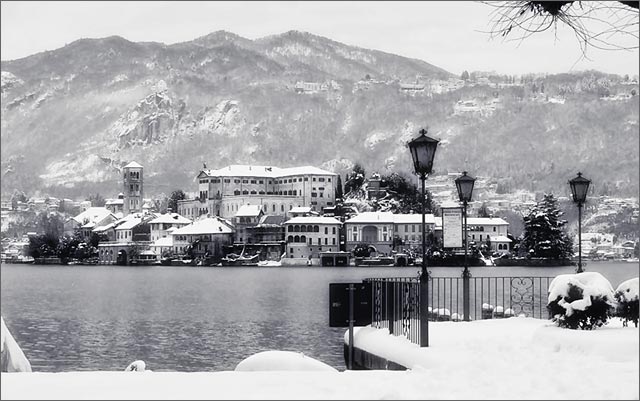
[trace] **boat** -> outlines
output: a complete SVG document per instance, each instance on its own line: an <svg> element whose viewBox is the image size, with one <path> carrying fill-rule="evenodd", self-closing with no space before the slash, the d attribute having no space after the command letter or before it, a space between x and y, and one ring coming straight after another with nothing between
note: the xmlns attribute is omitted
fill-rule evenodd
<svg viewBox="0 0 640 401"><path fill-rule="evenodd" d="M259 255L257 254L249 257L241 255L237 255L232 253L221 259L222 266L258 266L259 259Z"/></svg>
<svg viewBox="0 0 640 401"><path fill-rule="evenodd" d="M393 257L383 256L378 257L366 257L362 258L358 257L355 258L355 266L392 266L395 264L395 260Z"/></svg>

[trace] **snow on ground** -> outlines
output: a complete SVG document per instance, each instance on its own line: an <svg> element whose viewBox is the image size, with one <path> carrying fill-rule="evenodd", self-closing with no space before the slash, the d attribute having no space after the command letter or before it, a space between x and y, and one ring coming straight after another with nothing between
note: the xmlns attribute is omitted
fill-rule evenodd
<svg viewBox="0 0 640 401"><path fill-rule="evenodd" d="M265 351L253 355L243 360L236 366L235 371L241 371L245 372L252 371L328 371L337 372L337 370L329 365L310 357L306 356L302 353L289 351Z"/></svg>
<svg viewBox="0 0 640 401"><path fill-rule="evenodd" d="M468 322L429 322L430 348L421 348L400 337L389 336L384 329L357 328L354 343L362 349L369 350L412 368L408 371L286 371L216 372L199 373L157 372L141 374L129 372L9 373L2 373L1 399L639 399L639 349L638 328L624 327L618 318L605 326L591 331L563 329L546 320L519 317ZM279 354L269 354L279 360Z"/></svg>

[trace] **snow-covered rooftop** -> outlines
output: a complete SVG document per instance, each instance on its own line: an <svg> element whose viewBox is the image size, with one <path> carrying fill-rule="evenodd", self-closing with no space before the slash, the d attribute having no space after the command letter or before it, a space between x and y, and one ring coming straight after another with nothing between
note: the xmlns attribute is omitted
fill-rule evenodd
<svg viewBox="0 0 640 401"><path fill-rule="evenodd" d="M134 161L131 161L131 162L124 166L124 168L143 168L143 166L138 163Z"/></svg>
<svg viewBox="0 0 640 401"><path fill-rule="evenodd" d="M76 216L72 218L80 224L86 224L85 221L88 223L97 223L101 221L111 214L111 211L103 207L89 207L89 208Z"/></svg>
<svg viewBox="0 0 640 401"><path fill-rule="evenodd" d="M229 234L234 233L232 229L220 219L216 217L209 217L211 218L206 218L193 222L193 223L177 229L170 233L172 235L187 235L210 234Z"/></svg>
<svg viewBox="0 0 640 401"><path fill-rule="evenodd" d="M497 217L492 217L488 218L484 217L467 217L467 224L470 225L509 225L506 221L501 218Z"/></svg>
<svg viewBox="0 0 640 401"><path fill-rule="evenodd" d="M294 207L287 213L291 214L308 213L312 212L311 211L311 207L303 207L299 206L298 207Z"/></svg>
<svg viewBox="0 0 640 401"><path fill-rule="evenodd" d="M158 223L167 224L187 224L191 223L191 220L184 217L177 213L166 213L160 215L148 223L153 224L160 224Z"/></svg>
<svg viewBox="0 0 640 401"><path fill-rule="evenodd" d="M410 224L421 224L422 220L422 214L395 214L391 212L362 212L346 221L346 223L367 223ZM433 214L425 214L425 224L435 224L435 218Z"/></svg>
<svg viewBox="0 0 640 401"><path fill-rule="evenodd" d="M341 223L340 221L332 217L316 216L299 216L288 220L283 224L333 224L340 225Z"/></svg>
<svg viewBox="0 0 640 401"><path fill-rule="evenodd" d="M236 177L240 176L253 177L276 178L281 177L299 175L337 175L334 173L311 166L305 166L286 168L281 168L273 166L234 165L228 165L230 166L215 170L205 170L204 173L212 177Z"/></svg>
<svg viewBox="0 0 640 401"><path fill-rule="evenodd" d="M512 242L508 237L504 236L490 236L490 240L493 242Z"/></svg>
<svg viewBox="0 0 640 401"><path fill-rule="evenodd" d="M260 214L262 209L260 205L242 205L237 212L235 216L238 217L256 217Z"/></svg>

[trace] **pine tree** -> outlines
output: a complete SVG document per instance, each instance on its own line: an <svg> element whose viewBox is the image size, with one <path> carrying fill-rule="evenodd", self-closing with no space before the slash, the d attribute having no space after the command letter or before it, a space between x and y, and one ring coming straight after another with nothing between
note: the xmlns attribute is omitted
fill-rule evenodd
<svg viewBox="0 0 640 401"><path fill-rule="evenodd" d="M557 201L552 194L545 194L543 199L524 217L524 231L522 239L520 243L520 251L528 254L533 257L537 257L555 259L562 259L569 258L572 254L572 240L568 236L564 230L567 221L560 218L563 214L558 208Z"/></svg>
<svg viewBox="0 0 640 401"><path fill-rule="evenodd" d="M343 196L343 189L341 177L338 173L336 186L335 193L335 198L337 199L341 199Z"/></svg>

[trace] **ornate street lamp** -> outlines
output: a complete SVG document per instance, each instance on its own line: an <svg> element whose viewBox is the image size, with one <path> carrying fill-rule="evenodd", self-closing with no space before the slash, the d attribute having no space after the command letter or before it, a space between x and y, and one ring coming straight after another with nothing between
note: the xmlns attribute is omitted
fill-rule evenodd
<svg viewBox="0 0 640 401"><path fill-rule="evenodd" d="M582 207L586 201L586 197L591 181L583 177L581 172L578 172L577 177L576 177L569 181L570 186L573 197L573 201L577 204L579 216L578 217L578 230L579 252L578 264L577 273L581 273L584 271L582 267L581 254L581 229Z"/></svg>
<svg viewBox="0 0 640 401"><path fill-rule="evenodd" d="M408 144L413 160L415 173L419 176L422 184L422 262L420 280L420 347L429 347L428 324L428 297L429 293L428 288L428 274L426 264L426 248L425 201L426 197L425 192L425 180L432 170L434 157L439 141L435 139L428 137L426 128L419 131L420 136L411 140Z"/></svg>
<svg viewBox="0 0 640 401"><path fill-rule="evenodd" d="M476 179L468 175L466 171L464 171L462 176L458 177L455 181L460 201L463 203L464 233L464 259L463 282L463 291L464 295L463 299L464 321L470 321L469 291L470 273L468 269L468 245L467 222L467 210L468 202L471 201L475 180Z"/></svg>

